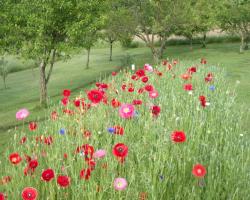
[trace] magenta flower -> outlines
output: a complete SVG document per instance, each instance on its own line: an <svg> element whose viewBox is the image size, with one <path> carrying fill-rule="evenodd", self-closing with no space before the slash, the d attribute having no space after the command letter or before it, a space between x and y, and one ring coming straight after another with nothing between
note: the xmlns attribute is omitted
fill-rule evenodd
<svg viewBox="0 0 250 200"><path fill-rule="evenodd" d="M119 113L120 117L125 118L129 118L133 117L135 113L135 109L133 105L131 104L125 104L121 105L121 106L119 110Z"/></svg>
<svg viewBox="0 0 250 200"><path fill-rule="evenodd" d="M29 111L25 108L21 109L16 113L16 119L18 120L22 120L28 117L29 115Z"/></svg>
<svg viewBox="0 0 250 200"><path fill-rule="evenodd" d="M127 185L127 183L126 179L122 178L116 178L114 181L114 186L115 190L121 191L126 189Z"/></svg>
<svg viewBox="0 0 250 200"><path fill-rule="evenodd" d="M157 98L159 94L158 93L155 89L154 91L149 92L149 97L152 98Z"/></svg>
<svg viewBox="0 0 250 200"><path fill-rule="evenodd" d="M98 151L94 152L93 157L96 158L101 158L105 157L106 153L106 151L102 149L99 149L101 150L96 150Z"/></svg>

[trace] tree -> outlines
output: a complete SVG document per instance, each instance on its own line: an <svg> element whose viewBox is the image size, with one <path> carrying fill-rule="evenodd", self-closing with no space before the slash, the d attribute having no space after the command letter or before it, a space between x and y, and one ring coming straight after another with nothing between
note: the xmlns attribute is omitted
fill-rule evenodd
<svg viewBox="0 0 250 200"><path fill-rule="evenodd" d="M221 28L224 30L240 35L241 39L241 41L240 52L244 52L243 51L248 49L248 43L250 39L250 1L248 0L224 0L219 4L220 6L219 7L220 11L217 16L220 23Z"/></svg>
<svg viewBox="0 0 250 200"><path fill-rule="evenodd" d="M87 32L83 35L81 36L85 39L82 42L81 46L85 48L87 52L87 56L86 67L85 69L89 69L90 53L91 48L93 47L95 43L98 39L99 37L99 33L98 35L97 30L92 30L94 31L89 31Z"/></svg>
<svg viewBox="0 0 250 200"><path fill-rule="evenodd" d="M105 41L109 43L110 47L109 61L112 61L113 43L117 41L122 41L126 39L127 38L133 38L135 27L136 29L135 24L133 19L128 10L123 8L119 2L120 1L113 1L109 0L107 6L107 11L109 11L105 13L104 20L104 27L102 33L102 37Z"/></svg>
<svg viewBox="0 0 250 200"><path fill-rule="evenodd" d="M90 68L89 67L89 62L90 50L93 46L100 36L99 31L103 28L104 22L103 13L106 8L106 1L104 0L92 0L90 1L81 1L77 3L76 8L75 8L78 14L77 15L77 20L73 23L72 24L69 30L69 42L75 47L82 47L86 49L87 51L87 56L86 69Z"/></svg>
<svg viewBox="0 0 250 200"><path fill-rule="evenodd" d="M206 0L186 0L182 2L185 4L181 17L183 17L179 26L176 32L177 35L182 35L186 37L190 40L190 45L192 50L192 43L194 35L201 33L203 36L202 43L202 47L206 48L206 35L208 31L212 29L215 25L214 8L216 6L215 1L209 2Z"/></svg>
<svg viewBox="0 0 250 200"><path fill-rule="evenodd" d="M47 105L47 86L49 82L57 55L64 53L66 54L69 50L75 46L73 43L69 42L70 36L74 31L73 27L77 24L81 24L82 28L92 26L88 24L89 20L94 14L89 8L92 7L92 2L81 2L64 0L50 1L45 1L35 0L31 1L27 0L21 0L17 1L11 0L16 3L12 6L13 17L12 24L17 27L19 38L17 38L18 43L20 44L18 50L20 54L27 58L39 61L40 85L40 101L41 105ZM80 32L83 33L84 29ZM100 0L96 2L102 2Z"/></svg>
<svg viewBox="0 0 250 200"><path fill-rule="evenodd" d="M0 76L2 77L4 85L4 88L7 89L6 83L6 79L8 75L9 72L7 68L7 60L6 62L3 56L0 61Z"/></svg>
<svg viewBox="0 0 250 200"><path fill-rule="evenodd" d="M136 36L140 38L141 40L145 42L146 46L150 48L154 59L156 64L160 58L162 58L166 45L167 40L169 36L175 32L180 24L182 19L183 19L182 15L182 11L185 5L182 0L174 0L176 1L168 0L163 1L159 0L149 0L145 1L139 0L124 0L123 5L129 10L132 17L136 24ZM155 44L155 41L159 39L160 45L159 49Z"/></svg>

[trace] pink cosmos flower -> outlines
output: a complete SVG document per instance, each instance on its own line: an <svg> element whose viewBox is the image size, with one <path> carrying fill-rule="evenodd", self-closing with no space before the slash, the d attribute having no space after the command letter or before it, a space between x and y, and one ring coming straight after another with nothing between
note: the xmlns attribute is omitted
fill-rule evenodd
<svg viewBox="0 0 250 200"><path fill-rule="evenodd" d="M152 98L157 98L159 94L157 94L159 93L155 90L149 92L149 97Z"/></svg>
<svg viewBox="0 0 250 200"><path fill-rule="evenodd" d="M122 178L116 178L114 181L114 186L115 190L121 191L126 189L127 185L127 183L126 179Z"/></svg>
<svg viewBox="0 0 250 200"><path fill-rule="evenodd" d="M98 151L94 152L93 157L96 158L101 158L105 157L106 153L106 151L102 149L99 149L101 150L96 150Z"/></svg>
<svg viewBox="0 0 250 200"><path fill-rule="evenodd" d="M153 67L151 65L147 64L145 64L144 67L145 70L149 72L153 72Z"/></svg>
<svg viewBox="0 0 250 200"><path fill-rule="evenodd" d="M16 113L16 119L18 120L22 120L28 117L29 115L29 111L25 108L21 109Z"/></svg>
<svg viewBox="0 0 250 200"><path fill-rule="evenodd" d="M134 116L135 110L134 106L130 104L122 104L119 110L119 113L120 117L125 118L130 118Z"/></svg>

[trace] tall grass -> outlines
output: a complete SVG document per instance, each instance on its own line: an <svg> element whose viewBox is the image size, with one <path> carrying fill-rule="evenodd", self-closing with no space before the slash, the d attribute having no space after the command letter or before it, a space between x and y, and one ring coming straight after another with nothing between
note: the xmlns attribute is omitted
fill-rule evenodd
<svg viewBox="0 0 250 200"><path fill-rule="evenodd" d="M71 102L67 107L76 113L68 116L61 111L66 108L61 105L51 108L60 115L56 122L49 119L43 123L38 124L38 129L33 132L29 131L26 126L17 130L14 137L11 141L10 147L1 158L0 171L0 176L11 176L12 180L8 183L0 186L0 191L8 195L9 199L21 199L21 191L26 187L30 186L36 188L39 193L39 199L70 199L74 200L81 199L96 200L113 199L142 199L143 194L148 199L163 200L170 199L183 200L202 199L206 200L223 199L233 199L246 200L250 198L249 189L250 185L249 170L250 159L249 154L249 136L241 129L242 111L234 107L235 101L235 92L237 88L229 87L224 78L224 71L216 66L208 66L195 63L180 62L169 72L162 66L155 68L163 73L162 77L155 73L147 73L150 82L159 93L159 97L155 99L150 99L147 92L138 95L137 90L145 85L140 80L136 81L131 79L132 71L128 70L120 73L116 76L105 79L104 82L109 83L109 88L106 92L108 104L101 103L96 106L92 106L87 112L79 112ZM106 157L100 160L96 160L96 168L91 174L90 180L80 180L79 176L80 170L87 167L85 162L81 155L74 155L75 148L84 144L91 144L96 149L105 149L107 153ZM139 115L131 119L123 119L119 117L118 108L114 108L109 104L113 97L123 103L130 103L135 99L141 99L144 103L140 106L136 106ZM24 159L19 165L14 166L9 162L8 157L12 152L19 152L22 156L26 154L39 160L39 165L32 176L23 176L23 170L27 164ZM64 174L71 177L71 185L65 189L60 188L57 184L55 179L48 183L40 180L42 169L52 168L57 175ZM128 146L129 152L124 164L120 164L112 154L112 148L117 143L123 143ZM198 179L192 175L192 167L198 163L203 165L208 169L202 186L198 184ZM184 143L173 143L170 136L174 130L181 130L186 133L187 139ZM124 177L128 182L128 187L123 191L118 192L113 187L113 180L118 177ZM193 74L192 80L185 81L180 78L181 74L186 73L186 69L193 65L197 65L197 72ZM125 131L124 135L118 135L110 134L107 129L116 125L121 125ZM49 146L35 140L37 136L47 137L52 135L53 143ZM153 117L150 110L150 104L161 106L161 112L158 117ZM132 84L136 91L131 93L121 90L121 84ZM205 95L210 105L203 108L200 104L199 95ZM184 83L192 83L194 89L192 93L183 90ZM210 83L205 83L204 78L209 72L213 72L214 80ZM89 140L83 136L83 130L89 130L92 134ZM27 136L27 142L22 145L18 142L23 136ZM88 101L84 91L78 96L84 98L86 103ZM67 131L65 135L58 134L61 127ZM208 88L212 85L216 86L214 92ZM68 159L63 158L64 153L68 153ZM46 156L42 155L46 151Z"/></svg>

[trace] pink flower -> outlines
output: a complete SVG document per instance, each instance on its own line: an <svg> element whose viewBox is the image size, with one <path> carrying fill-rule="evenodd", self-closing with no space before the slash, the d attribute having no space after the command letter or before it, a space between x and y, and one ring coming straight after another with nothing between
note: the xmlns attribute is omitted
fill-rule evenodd
<svg viewBox="0 0 250 200"><path fill-rule="evenodd" d="M106 153L106 151L102 149L99 149L101 150L96 150L98 151L94 152L93 157L96 158L101 158L105 157Z"/></svg>
<svg viewBox="0 0 250 200"><path fill-rule="evenodd" d="M122 104L119 110L119 113L120 117L125 118L130 118L134 116L135 110L134 106L130 104Z"/></svg>
<svg viewBox="0 0 250 200"><path fill-rule="evenodd" d="M18 120L22 120L28 117L29 115L29 111L25 108L21 109L16 113L16 119Z"/></svg>
<svg viewBox="0 0 250 200"><path fill-rule="evenodd" d="M157 94L159 93L155 90L149 92L149 97L152 98L157 98L159 94Z"/></svg>
<svg viewBox="0 0 250 200"><path fill-rule="evenodd" d="M115 189L120 191L125 190L127 186L127 182L126 179L122 178L116 178L114 181L114 187Z"/></svg>
<svg viewBox="0 0 250 200"><path fill-rule="evenodd" d="M144 67L145 70L149 72L153 72L153 67L151 65L147 64L145 64Z"/></svg>

